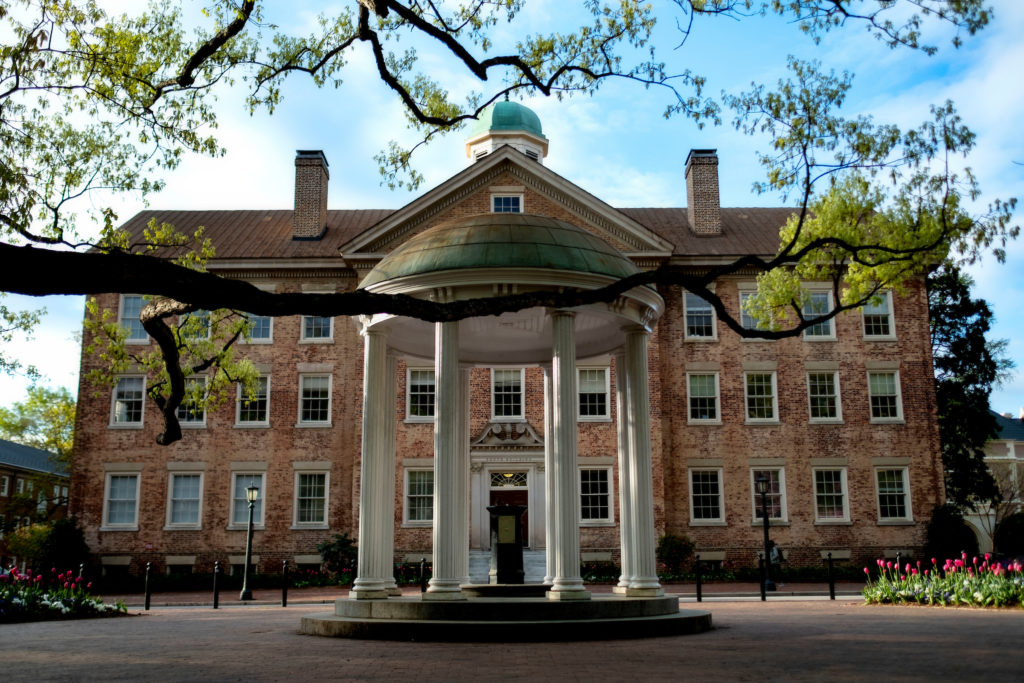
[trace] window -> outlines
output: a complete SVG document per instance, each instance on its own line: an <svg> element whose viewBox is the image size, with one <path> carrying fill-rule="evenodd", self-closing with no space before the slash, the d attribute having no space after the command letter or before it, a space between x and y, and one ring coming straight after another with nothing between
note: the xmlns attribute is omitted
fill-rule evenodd
<svg viewBox="0 0 1024 683"><path fill-rule="evenodd" d="M209 339L211 330L211 323L209 311L203 310L199 310L183 315L181 322L181 330L182 336L192 339Z"/></svg>
<svg viewBox="0 0 1024 683"><path fill-rule="evenodd" d="M690 470L690 511L691 523L724 522L724 516L722 496L721 469L710 469L708 470Z"/></svg>
<svg viewBox="0 0 1024 683"><path fill-rule="evenodd" d="M9 496L9 483L10 481L9 476L5 475L0 478L0 496Z"/></svg>
<svg viewBox="0 0 1024 683"><path fill-rule="evenodd" d="M769 485L765 500L769 520L785 521L786 517L784 471L780 468L751 469L751 489L753 500L754 520L759 521L763 520L761 495L757 492L756 483L760 478L767 478Z"/></svg>
<svg viewBox="0 0 1024 683"><path fill-rule="evenodd" d="M407 419L428 421L435 416L435 371L431 369L407 369Z"/></svg>
<svg viewBox="0 0 1024 683"><path fill-rule="evenodd" d="M892 301L890 292L886 291L877 295L878 303L869 303L862 308L862 313L864 334L865 338L894 338L895 334L892 316Z"/></svg>
<svg viewBox="0 0 1024 683"><path fill-rule="evenodd" d="M523 199L522 195L492 195L492 213L523 213Z"/></svg>
<svg viewBox="0 0 1024 683"><path fill-rule="evenodd" d="M273 318L270 316L262 316L247 314L248 320L251 326L247 343L271 343L273 339Z"/></svg>
<svg viewBox="0 0 1024 683"><path fill-rule="evenodd" d="M906 468L894 468L890 469L876 469L876 476L878 503L878 520L888 520L909 521L911 517L908 497L907 474Z"/></svg>
<svg viewBox="0 0 1024 683"><path fill-rule="evenodd" d="M849 516L847 496L846 472L845 468L835 468L831 469L813 469L815 492L815 522L849 522Z"/></svg>
<svg viewBox="0 0 1024 683"><path fill-rule="evenodd" d="M113 404L111 422L112 426L122 426L141 427L143 423L143 414L145 379L139 375L131 377L122 377L117 380L113 394Z"/></svg>
<svg viewBox="0 0 1024 683"><path fill-rule="evenodd" d="M899 377L897 372L868 372L868 382L871 422L887 422L900 421L902 417L901 401L899 383Z"/></svg>
<svg viewBox="0 0 1024 683"><path fill-rule="evenodd" d="M580 519L583 524L592 523L613 523L611 506L610 468L601 468L599 469L580 469Z"/></svg>
<svg viewBox="0 0 1024 683"><path fill-rule="evenodd" d="M329 425L331 421L331 375L300 375L300 393L299 420L300 424L310 424Z"/></svg>
<svg viewBox="0 0 1024 683"><path fill-rule="evenodd" d="M249 396L241 382L238 386L238 394L236 408L236 424L252 426L265 426L269 424L269 377L263 376L258 378L255 395Z"/></svg>
<svg viewBox="0 0 1024 683"><path fill-rule="evenodd" d="M826 291L809 292L805 299L802 312L805 320L828 313L832 308L831 293ZM833 323L835 319L829 319L806 328L803 333L805 339L835 339Z"/></svg>
<svg viewBox="0 0 1024 683"><path fill-rule="evenodd" d="M605 419L609 418L609 391L608 368L579 368L578 373L578 411L579 419L584 421Z"/></svg>
<svg viewBox="0 0 1024 683"><path fill-rule="evenodd" d="M197 528L200 524L202 481L202 475L198 473L171 473L169 487L169 499L167 525L171 527L188 527Z"/></svg>
<svg viewBox="0 0 1024 683"><path fill-rule="evenodd" d="M323 526L327 523L326 513L327 507L327 485L328 473L324 472L311 473L303 472L296 472L296 481L295 524Z"/></svg>
<svg viewBox="0 0 1024 683"><path fill-rule="evenodd" d="M334 319L330 317L314 316L303 316L302 321L302 325L301 340L305 341L326 340L332 339L333 335L332 323Z"/></svg>
<svg viewBox="0 0 1024 683"><path fill-rule="evenodd" d="M718 373L687 373L688 395L688 413L690 421L698 421L719 422Z"/></svg>
<svg viewBox="0 0 1024 683"><path fill-rule="evenodd" d="M807 381L810 420L814 422L821 421L839 421L841 417L841 407L839 397L838 372L808 372Z"/></svg>
<svg viewBox="0 0 1024 683"><path fill-rule="evenodd" d="M266 498L266 492L264 484L264 473L260 472L251 473L237 472L233 474L230 526L241 527L246 527L248 523L248 503L246 495L246 489L251 486L255 486L259 491L253 509L253 515L254 525L260 526L264 525L263 508L263 502Z"/></svg>
<svg viewBox="0 0 1024 683"><path fill-rule="evenodd" d="M25 492L25 487L26 481L20 478L16 480L16 493L20 495Z"/></svg>
<svg viewBox="0 0 1024 683"><path fill-rule="evenodd" d="M419 523L423 525L428 525L432 522L433 514L433 502L434 474L433 470L406 470L406 522L412 524Z"/></svg>
<svg viewBox="0 0 1024 683"><path fill-rule="evenodd" d="M745 379L746 416L748 422L767 421L777 421L776 400L776 377L774 372L746 372Z"/></svg>
<svg viewBox="0 0 1024 683"><path fill-rule="evenodd" d="M139 474L107 474L104 513L104 526L110 528L124 528L137 529Z"/></svg>
<svg viewBox="0 0 1024 683"><path fill-rule="evenodd" d="M695 294L685 292L684 297L685 339L712 339L716 338L715 312L711 304Z"/></svg>
<svg viewBox="0 0 1024 683"><path fill-rule="evenodd" d="M741 290L739 293L740 315L740 320L741 326L747 329L767 329L766 325L758 323L747 311L747 301L757 294L756 289L751 289L746 291Z"/></svg>
<svg viewBox="0 0 1024 683"><path fill-rule="evenodd" d="M497 418L523 418L522 388L523 384L523 369L492 369L492 415Z"/></svg>
<svg viewBox="0 0 1024 683"><path fill-rule="evenodd" d="M206 377L196 377L186 379L185 390L185 396L177 410L177 416L182 426L205 426L205 409L202 403L206 393Z"/></svg>
<svg viewBox="0 0 1024 683"><path fill-rule="evenodd" d="M122 295L120 303L119 324L126 332L125 341L129 343L148 343L148 336L139 318L144 304L144 296L136 295Z"/></svg>

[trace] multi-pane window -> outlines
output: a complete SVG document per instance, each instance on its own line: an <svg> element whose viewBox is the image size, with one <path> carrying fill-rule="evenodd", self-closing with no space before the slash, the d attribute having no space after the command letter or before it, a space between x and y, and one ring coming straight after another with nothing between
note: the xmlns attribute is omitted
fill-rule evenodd
<svg viewBox="0 0 1024 683"><path fill-rule="evenodd" d="M110 474L107 478L107 492L105 504L105 526L114 527L133 527L137 526L138 492L139 474Z"/></svg>
<svg viewBox="0 0 1024 683"><path fill-rule="evenodd" d="M273 323L273 318L270 316L261 316L249 314L247 317L251 327L248 339L249 343L268 343L272 341Z"/></svg>
<svg viewBox="0 0 1024 683"><path fill-rule="evenodd" d="M819 420L837 420L841 417L838 384L838 372L808 372L807 381L810 419L814 421Z"/></svg>
<svg viewBox="0 0 1024 683"><path fill-rule="evenodd" d="M802 313L805 319L809 319L823 315L829 312L831 308L831 296L830 292L810 292L805 299ZM812 325L804 330L804 338L834 338L833 319L829 319Z"/></svg>
<svg viewBox="0 0 1024 683"><path fill-rule="evenodd" d="M583 522L604 522L611 521L611 506L610 471L606 468L600 469L580 469L580 517Z"/></svg>
<svg viewBox="0 0 1024 683"><path fill-rule="evenodd" d="M259 490L253 506L253 517L254 525L263 525L263 502L266 498L264 483L264 472L256 473L234 473L232 485L231 514L231 526L246 526L248 522L248 503L246 491L251 485Z"/></svg>
<svg viewBox="0 0 1024 683"><path fill-rule="evenodd" d="M321 525L326 523L327 472L307 473L299 472L296 476L296 515L295 520L296 524L316 524Z"/></svg>
<svg viewBox="0 0 1024 683"><path fill-rule="evenodd" d="M876 474L878 497L878 512L880 520L906 520L910 519L906 480L907 469L903 468L896 468L892 469L876 469Z"/></svg>
<svg viewBox="0 0 1024 683"><path fill-rule="evenodd" d="M185 395L177 410L177 417L182 425L205 425L205 409L203 403L205 397L206 383L206 377L187 378L185 385Z"/></svg>
<svg viewBox="0 0 1024 683"><path fill-rule="evenodd" d="M887 291L877 294L877 302L869 303L862 308L863 328L865 337L883 337L890 338L894 336L894 331L892 315L892 304L891 293Z"/></svg>
<svg viewBox="0 0 1024 683"><path fill-rule="evenodd" d="M578 372L578 393L579 397L578 412L580 419L606 418L609 414L608 399L608 368L580 368Z"/></svg>
<svg viewBox="0 0 1024 683"><path fill-rule="evenodd" d="M435 414L435 371L431 369L408 369L408 418L432 418Z"/></svg>
<svg viewBox="0 0 1024 683"><path fill-rule="evenodd" d="M776 414L776 380L774 372L746 372L745 377L746 416L748 421L769 421L777 419Z"/></svg>
<svg viewBox="0 0 1024 683"><path fill-rule="evenodd" d="M687 292L684 296L685 322L685 338L700 338L707 339L716 337L715 322L715 312L710 303L697 295Z"/></svg>
<svg viewBox="0 0 1024 683"><path fill-rule="evenodd" d="M522 213L522 195L492 195L492 213Z"/></svg>
<svg viewBox="0 0 1024 683"><path fill-rule="evenodd" d="M332 326L333 318L321 316L303 316L302 321L302 331L301 338L304 340L323 340L332 338Z"/></svg>
<svg viewBox="0 0 1024 683"><path fill-rule="evenodd" d="M184 315L181 322L181 329L183 336L195 339L208 339L210 335L211 324L209 311L203 310L199 310Z"/></svg>
<svg viewBox="0 0 1024 683"><path fill-rule="evenodd" d="M841 468L832 469L817 469L813 470L815 491L815 513L816 521L848 521L848 512L846 478L846 470Z"/></svg>
<svg viewBox="0 0 1024 683"><path fill-rule="evenodd" d="M771 469L757 469L751 470L754 520L763 520L763 508L767 509L769 520L785 520L785 495L783 470L776 468ZM757 482L763 479L767 481L768 486L763 502L761 494L757 490Z"/></svg>
<svg viewBox="0 0 1024 683"><path fill-rule="evenodd" d="M711 470L690 470L690 489L691 521L720 521L724 519L722 500L721 469Z"/></svg>
<svg viewBox="0 0 1024 683"><path fill-rule="evenodd" d="M898 420L902 418L898 372L868 372L868 383L871 419L877 421Z"/></svg>
<svg viewBox="0 0 1024 683"><path fill-rule="evenodd" d="M244 424L264 425L268 423L269 391L269 378L264 376L258 378L255 393L251 395L247 392L244 386L240 384L238 389L237 412L237 424Z"/></svg>
<svg viewBox="0 0 1024 683"><path fill-rule="evenodd" d="M18 478L16 481L16 493L20 495L24 493L25 491L26 480L22 478ZM31 482L29 482L29 491L31 491Z"/></svg>
<svg viewBox="0 0 1024 683"><path fill-rule="evenodd" d="M748 301L756 295L756 291L739 291L740 319L741 326L747 329L767 329L766 325L758 323L748 311L747 306Z"/></svg>
<svg viewBox="0 0 1024 683"><path fill-rule="evenodd" d="M434 472L430 470L407 470L406 522L431 522L433 517L433 504Z"/></svg>
<svg viewBox="0 0 1024 683"><path fill-rule="evenodd" d="M200 521L201 497L201 475L197 473L181 474L172 472L170 484L170 501L168 519L168 525L180 525L197 526Z"/></svg>
<svg viewBox="0 0 1024 683"><path fill-rule="evenodd" d="M300 423L330 423L331 387L331 375L301 375L300 380L300 402L299 419Z"/></svg>
<svg viewBox="0 0 1024 683"><path fill-rule="evenodd" d="M145 382L143 377L122 377L117 380L114 390L112 417L111 422L115 425L128 425L141 426L143 421L144 393Z"/></svg>
<svg viewBox="0 0 1024 683"><path fill-rule="evenodd" d="M126 341L131 342L140 342L148 340L147 334L140 320L141 310L144 304L144 300L142 296L136 295L122 295L119 318L119 324L126 332Z"/></svg>
<svg viewBox="0 0 1024 683"><path fill-rule="evenodd" d="M0 496L9 496L9 485L10 481L9 476L3 475L0 479Z"/></svg>
<svg viewBox="0 0 1024 683"><path fill-rule="evenodd" d="M523 416L522 385L522 371L518 369L494 369L492 379L492 390L493 414L495 418L506 417L519 418Z"/></svg>
<svg viewBox="0 0 1024 683"><path fill-rule="evenodd" d="M718 398L718 378L717 373L692 373L687 375L688 391L688 402L689 420L694 421L702 420L711 421L719 421Z"/></svg>

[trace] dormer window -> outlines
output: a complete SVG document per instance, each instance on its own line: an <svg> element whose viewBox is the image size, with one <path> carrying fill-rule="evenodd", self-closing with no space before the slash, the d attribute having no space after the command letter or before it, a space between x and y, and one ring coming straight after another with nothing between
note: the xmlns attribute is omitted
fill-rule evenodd
<svg viewBox="0 0 1024 683"><path fill-rule="evenodd" d="M492 194L492 213L523 213L523 199L522 195Z"/></svg>

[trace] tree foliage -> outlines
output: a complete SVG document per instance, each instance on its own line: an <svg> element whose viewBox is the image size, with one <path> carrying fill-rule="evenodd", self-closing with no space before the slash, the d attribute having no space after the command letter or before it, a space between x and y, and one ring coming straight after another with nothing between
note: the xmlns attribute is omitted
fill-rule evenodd
<svg viewBox="0 0 1024 683"><path fill-rule="evenodd" d="M54 455L55 464L69 466L73 443L76 400L66 388L60 387L55 389L38 385L28 388L26 398L7 407L0 407L0 438L47 451Z"/></svg>
<svg viewBox="0 0 1024 683"><path fill-rule="evenodd" d="M151 296L141 320L159 346L162 357L129 357L113 322L98 311L90 324L96 348L115 367L136 362L157 375L148 392L165 416L161 444L178 439L177 406L205 398L188 393L187 375L203 368L215 369L207 400L220 401L228 384L253 375L229 353L233 343L245 335L244 312L265 315L351 315L388 312L437 322L538 306L570 306L610 300L638 284L679 284L710 301L723 322L741 335L781 338L870 301L883 288L897 289L955 249L968 261L991 247L997 253L1020 231L1011 221L1015 200L995 201L980 215L966 208L981 193L969 171L954 172L949 161L970 151L975 140L950 103L936 103L930 120L909 130L839 113L852 77L792 59L789 76L773 87L754 83L748 92L709 98L701 75L679 63L673 52L696 28L695 18L773 14L789 19L813 40L848 26L863 26L889 46L933 52L926 29L951 25L954 45L992 21L982 0L683 0L658 6L637 0L584 0L584 21L524 36L515 23L526 0L349 0L322 14L306 36L282 32L262 15L274 6L254 0L208 0L198 22L168 2L156 2L129 15L108 15L95 0L18 0L0 9L5 39L0 52L0 257L0 290L33 295L129 292ZM340 88L351 62L360 51L370 54L376 76L397 96L421 142L408 148L391 141L377 158L386 184L416 188L421 179L411 161L418 145L460 129L500 97L592 95L611 80L664 91L667 115L715 125L729 107L739 130L770 136L771 148L760 157L767 177L758 190L779 192L794 202L794 217L782 232L780 250L772 257L748 255L698 274L667 264L593 292L549 292L443 304L358 291L327 295L274 294L204 272L216 248L200 235L181 236L170 226L153 225L139 245L115 228L117 217L95 194L100 191L148 193L160 188L151 171L171 171L186 154L218 155L216 96L235 81L248 87L248 106L273 111L283 98L289 79L304 78L323 88ZM709 287L719 277L751 267L760 273L760 290L747 311L766 324L761 331L744 330ZM836 307L822 316L805 318L803 281L831 281ZM203 309L220 324L202 344L190 341L176 321ZM73 207L90 195L99 235L85 237ZM438 60L457 67L462 80L444 84L436 76ZM678 28L669 45L654 29L660 24ZM172 263L152 257L158 245L178 256Z"/></svg>

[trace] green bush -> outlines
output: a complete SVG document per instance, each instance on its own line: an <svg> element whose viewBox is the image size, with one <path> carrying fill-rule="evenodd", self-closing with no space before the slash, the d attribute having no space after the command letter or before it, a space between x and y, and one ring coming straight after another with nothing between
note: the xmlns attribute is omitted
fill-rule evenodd
<svg viewBox="0 0 1024 683"><path fill-rule="evenodd" d="M354 540L345 534L336 534L330 539L320 543L315 547L322 557L323 568L330 572L341 573L345 570L351 570L355 567L358 556L358 549Z"/></svg>
<svg viewBox="0 0 1024 683"><path fill-rule="evenodd" d="M665 566L666 573L673 576L681 573L684 566L688 565L693 555L695 544L686 536L681 537L674 534L666 534L659 539L656 551L658 561Z"/></svg>
<svg viewBox="0 0 1024 683"><path fill-rule="evenodd" d="M964 520L960 511L952 505L948 504L934 507L931 519L928 525L926 535L925 556L929 558L937 558L958 557L964 552L973 557L978 554L978 544L976 536Z"/></svg>

